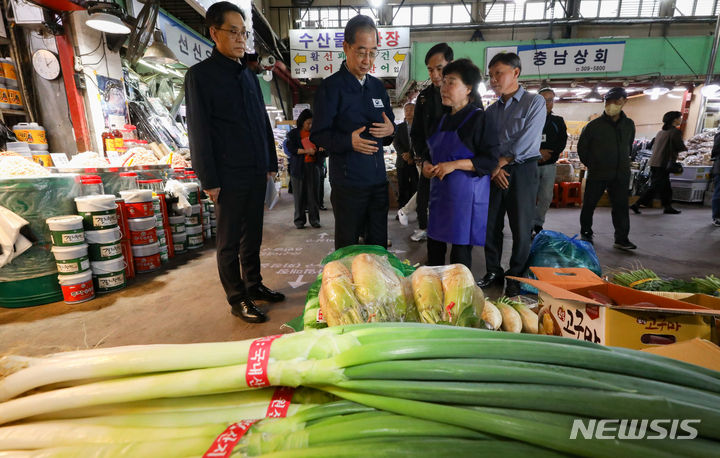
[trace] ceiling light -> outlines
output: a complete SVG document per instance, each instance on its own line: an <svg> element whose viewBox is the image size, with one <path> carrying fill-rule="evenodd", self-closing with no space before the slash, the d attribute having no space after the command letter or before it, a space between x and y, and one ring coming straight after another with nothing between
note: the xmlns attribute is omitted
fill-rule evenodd
<svg viewBox="0 0 720 458"><path fill-rule="evenodd" d="M705 84L701 90L702 95L707 98L714 96L720 89L720 80L713 80L707 84Z"/></svg>
<svg viewBox="0 0 720 458"><path fill-rule="evenodd" d="M147 48L143 56L143 60L157 64L170 64L177 63L178 59L173 52L164 42L162 32L159 30L155 30L153 36L153 44Z"/></svg>
<svg viewBox="0 0 720 458"><path fill-rule="evenodd" d="M665 83L662 77L658 77L654 82L651 87L644 89L643 93L650 96L652 100L656 100L661 96L666 94L672 90L674 86L668 83Z"/></svg>
<svg viewBox="0 0 720 458"><path fill-rule="evenodd" d="M89 4L88 12L89 16L85 22L87 26L102 32L116 34L128 34L132 31L129 26L122 19L124 15L119 5L109 2L94 2Z"/></svg>
<svg viewBox="0 0 720 458"><path fill-rule="evenodd" d="M602 95L598 92L598 89L596 85L592 90L583 97L583 101L588 102L601 102L603 99Z"/></svg>
<svg viewBox="0 0 720 458"><path fill-rule="evenodd" d="M385 0L368 0L371 7L376 9L379 8L383 5L384 1Z"/></svg>

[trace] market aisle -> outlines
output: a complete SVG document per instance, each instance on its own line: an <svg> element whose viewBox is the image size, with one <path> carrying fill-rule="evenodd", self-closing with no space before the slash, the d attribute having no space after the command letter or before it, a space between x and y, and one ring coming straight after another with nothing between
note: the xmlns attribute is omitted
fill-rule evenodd
<svg viewBox="0 0 720 458"><path fill-rule="evenodd" d="M334 222L331 211L320 212L322 228L297 230L292 225L293 204L291 195L283 193L277 207L266 214L262 255L264 282L273 289L278 289L287 295L286 302L262 307L269 310L270 322L257 325L248 324L230 314L217 274L213 245L208 243L203 250L177 258L160 272L137 278L125 290L101 296L90 302L69 306L63 302L23 309L0 309L0 355L7 352L35 355L54 351L133 344L164 343L183 343L250 338L281 333L283 324L301 313L307 288L318 272L320 260L333 249ZM612 228L609 208L598 208L595 219L596 245L603 269L641 266L654 270L657 274L685 278L720 272L720 230L711 226L709 208L678 205L684 214L676 216L662 215L661 210L645 210L642 215L631 215L631 238L639 247L636 253L628 254L612 249ZM413 232L414 216L409 227L400 226L392 212L389 221L390 237L394 245L389 249L402 259L408 259L413 263L426 261L425 244L409 241L409 235ZM578 230L579 208L550 209L546 228L572 234ZM481 249L474 249L472 273L479 279L484 273L484 258ZM509 254L509 230L506 230L506 261Z"/></svg>

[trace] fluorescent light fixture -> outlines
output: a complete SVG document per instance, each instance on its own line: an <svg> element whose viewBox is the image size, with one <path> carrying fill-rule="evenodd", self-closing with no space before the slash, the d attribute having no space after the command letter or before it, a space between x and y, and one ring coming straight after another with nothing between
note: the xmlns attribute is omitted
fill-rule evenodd
<svg viewBox="0 0 720 458"><path fill-rule="evenodd" d="M378 9L379 8L383 5L384 1L385 0L368 0L368 2L372 8Z"/></svg>
<svg viewBox="0 0 720 458"><path fill-rule="evenodd" d="M141 64L162 74L171 74L178 77L182 78L185 76L178 71L161 65L157 65L147 61L143 57L137 61Z"/></svg>

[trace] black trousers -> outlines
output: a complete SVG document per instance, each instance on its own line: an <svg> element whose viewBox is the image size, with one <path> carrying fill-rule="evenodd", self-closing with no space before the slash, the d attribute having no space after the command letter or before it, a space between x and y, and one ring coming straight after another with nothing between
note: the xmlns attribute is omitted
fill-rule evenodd
<svg viewBox="0 0 720 458"><path fill-rule="evenodd" d="M629 199L629 176L625 177L619 177L613 180L587 180L583 197L583 203L580 216L581 230L582 234L592 235L593 215L597 204L606 189L607 189L612 208L612 220L615 231L614 237L616 242L623 242L628 241L630 227L628 197Z"/></svg>
<svg viewBox="0 0 720 458"><path fill-rule="evenodd" d="M419 176L417 188L416 202L417 206L416 208L418 225L420 230L426 230L428 225L428 210L430 190L430 179L424 177L420 172Z"/></svg>
<svg viewBox="0 0 720 458"><path fill-rule="evenodd" d="M666 168L662 167L651 167L650 185L645 192L636 203L638 205L651 206L655 195L659 195L663 206L667 208L671 206L672 200L672 191L670 179L670 175Z"/></svg>
<svg viewBox="0 0 720 458"><path fill-rule="evenodd" d="M399 208L404 207L417 190L418 184L418 173L417 168L414 164L410 165L406 163L397 168L398 186L398 204Z"/></svg>
<svg viewBox="0 0 720 458"><path fill-rule="evenodd" d="M446 264L446 257L447 243L433 239L428 236L427 240L428 260L427 265L432 266L440 266ZM472 258L472 245L460 245L452 244L450 255L450 264L463 264L471 270Z"/></svg>
<svg viewBox="0 0 720 458"><path fill-rule="evenodd" d="M335 222L335 249L357 244L360 236L364 236L364 243L370 245L379 245L387 248L387 225L389 205L388 182L382 184L368 187L340 186L333 183L331 191L331 201Z"/></svg>
<svg viewBox="0 0 720 458"><path fill-rule="evenodd" d="M311 224L319 224L319 206L317 200L317 196L318 176L316 172L317 166L313 163L303 163L303 178L291 177L294 191L294 223L296 227L301 227L305 225L307 221L305 209L307 209L307 215Z"/></svg>
<svg viewBox="0 0 720 458"><path fill-rule="evenodd" d="M246 179L234 189L223 187L220 192L218 201L215 205L217 224L217 261L219 274L228 302L232 305L247 295L247 289L261 283L260 249L262 241L264 203L267 179L265 175ZM242 265L242 277L240 267Z"/></svg>
<svg viewBox="0 0 720 458"><path fill-rule="evenodd" d="M491 184L485 251L487 273L504 274L501 264L503 245L504 218L507 214L512 235L513 243L509 268L505 275L522 276L525 270L531 247L531 235L535 213L538 182L538 169L537 160L530 160L520 164L510 164L504 168L508 173L509 188L503 190L494 184Z"/></svg>
<svg viewBox="0 0 720 458"><path fill-rule="evenodd" d="M315 162L315 172L317 176L317 185L316 189L317 197L317 203L318 207L324 206L325 187L324 187L326 175L325 160L321 162Z"/></svg>

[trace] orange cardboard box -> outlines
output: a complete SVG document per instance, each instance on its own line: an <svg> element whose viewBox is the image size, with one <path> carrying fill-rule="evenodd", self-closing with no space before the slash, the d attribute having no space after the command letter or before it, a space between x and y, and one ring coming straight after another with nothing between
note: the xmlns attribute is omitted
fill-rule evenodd
<svg viewBox="0 0 720 458"><path fill-rule="evenodd" d="M720 347L706 340L697 338L689 341L659 347L649 348L642 350L648 352L700 366L720 372Z"/></svg>
<svg viewBox="0 0 720 458"><path fill-rule="evenodd" d="M536 287L539 291L539 333L555 335L590 341L605 345L641 349L690 340L696 338L709 339L717 335L712 329L720 326L720 299L709 297L702 299L702 304L695 304L644 292L606 282L586 268L552 268L530 267L537 279L513 278ZM600 298L610 298L616 305L609 305L602 302Z"/></svg>

